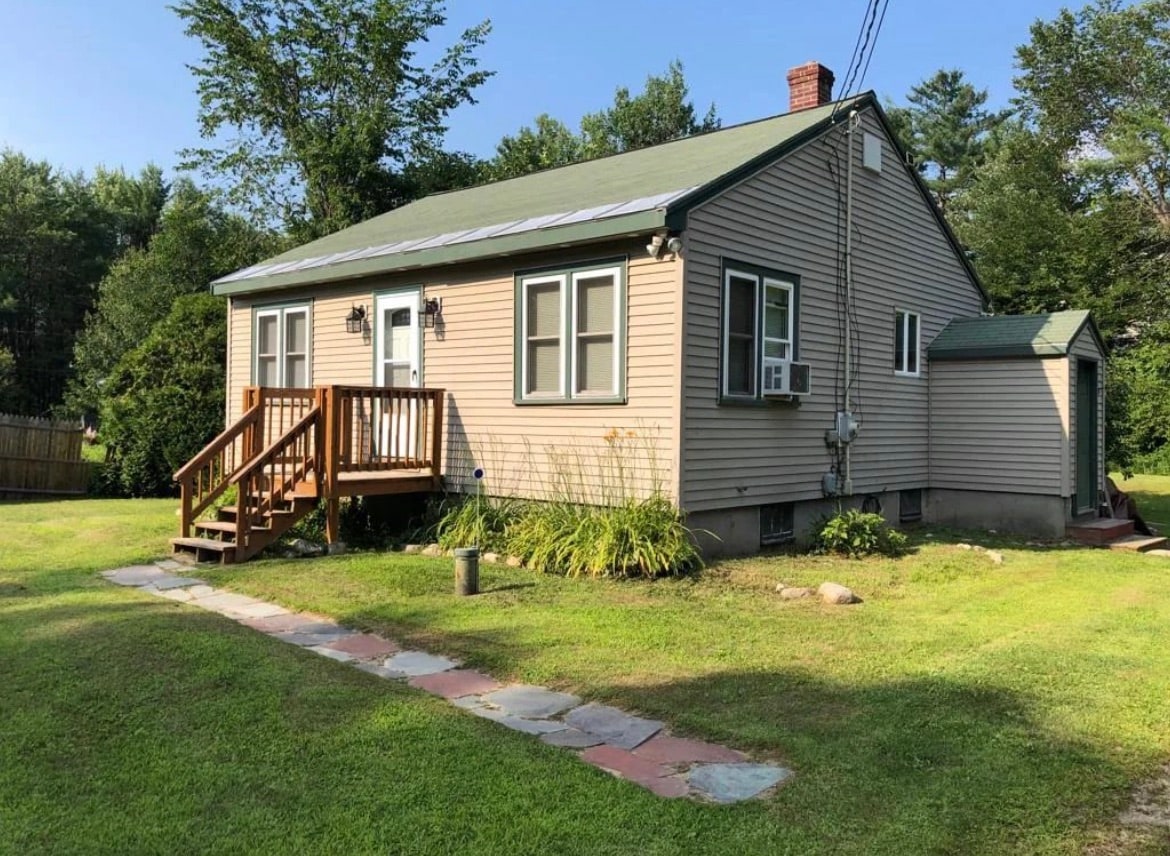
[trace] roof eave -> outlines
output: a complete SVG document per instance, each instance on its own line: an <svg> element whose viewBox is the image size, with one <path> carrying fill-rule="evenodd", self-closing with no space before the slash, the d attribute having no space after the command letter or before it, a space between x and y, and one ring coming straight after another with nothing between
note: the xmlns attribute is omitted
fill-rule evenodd
<svg viewBox="0 0 1170 856"><path fill-rule="evenodd" d="M984 359L996 359L1039 358L1067 356L1069 350L1068 345L1055 344L990 347L946 348L940 349L928 348L928 359L932 361L954 361Z"/></svg>
<svg viewBox="0 0 1170 856"><path fill-rule="evenodd" d="M569 246L634 235L664 227L666 219L666 209L655 209L605 219L543 229L463 243L447 245L393 255L343 262L336 265L239 280L221 279L212 283L212 292L217 295L239 295L356 279L414 269L447 265L513 255L537 250Z"/></svg>

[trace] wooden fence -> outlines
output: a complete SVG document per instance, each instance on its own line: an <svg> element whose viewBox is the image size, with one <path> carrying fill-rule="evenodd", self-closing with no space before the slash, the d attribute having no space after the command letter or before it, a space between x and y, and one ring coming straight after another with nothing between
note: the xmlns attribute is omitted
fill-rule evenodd
<svg viewBox="0 0 1170 856"><path fill-rule="evenodd" d="M90 475L90 467L81 457L83 429L75 423L0 414L0 498L23 498L40 495L82 495L86 493Z"/></svg>

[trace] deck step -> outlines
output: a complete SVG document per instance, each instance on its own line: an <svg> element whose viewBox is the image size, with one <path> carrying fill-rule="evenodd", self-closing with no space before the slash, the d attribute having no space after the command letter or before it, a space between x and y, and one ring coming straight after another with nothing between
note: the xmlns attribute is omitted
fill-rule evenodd
<svg viewBox="0 0 1170 856"><path fill-rule="evenodd" d="M192 555L196 561L212 561L224 564L235 563L237 546L231 542L198 537L178 537L170 540L173 553Z"/></svg>
<svg viewBox="0 0 1170 856"><path fill-rule="evenodd" d="M1066 533L1069 538L1082 544L1096 546L1104 546L1118 540L1134 534L1134 525L1131 520L1115 518L1099 518L1067 526Z"/></svg>
<svg viewBox="0 0 1170 856"><path fill-rule="evenodd" d="M1168 539L1164 537L1137 535L1128 535L1128 536L1115 540L1108 545L1111 550L1123 550L1141 552L1145 552L1162 548L1167 544Z"/></svg>
<svg viewBox="0 0 1170 856"><path fill-rule="evenodd" d="M237 525L235 521L211 520L205 521L197 521L194 525L194 529L205 531L212 531L235 534L237 530Z"/></svg>

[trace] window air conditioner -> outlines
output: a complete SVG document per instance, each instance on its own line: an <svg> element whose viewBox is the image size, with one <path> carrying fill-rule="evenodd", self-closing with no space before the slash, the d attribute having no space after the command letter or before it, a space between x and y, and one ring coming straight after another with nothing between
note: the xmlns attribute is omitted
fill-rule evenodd
<svg viewBox="0 0 1170 856"><path fill-rule="evenodd" d="M765 358L763 369L763 396L768 397L781 397L807 395L811 392L811 383L810 368L808 364L773 358Z"/></svg>

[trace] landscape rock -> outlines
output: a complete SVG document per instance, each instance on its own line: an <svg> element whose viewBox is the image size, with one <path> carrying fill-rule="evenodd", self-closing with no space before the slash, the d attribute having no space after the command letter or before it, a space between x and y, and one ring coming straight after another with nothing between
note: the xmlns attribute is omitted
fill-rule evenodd
<svg viewBox="0 0 1170 856"><path fill-rule="evenodd" d="M488 552L481 555L481 562L492 564L496 564L500 563L500 558L498 554L493 552Z"/></svg>
<svg viewBox="0 0 1170 856"><path fill-rule="evenodd" d="M817 590L817 594L821 597L822 601L827 604L835 604L840 605L857 603L861 600L856 596L852 590L842 585L826 581L821 584Z"/></svg>
<svg viewBox="0 0 1170 856"><path fill-rule="evenodd" d="M814 594L813 589L806 587L786 587L779 590L780 597L785 600L793 600L807 598Z"/></svg>
<svg viewBox="0 0 1170 856"><path fill-rule="evenodd" d="M523 566L523 561L520 557L514 556L509 556L506 561L506 565L509 567L518 568Z"/></svg>
<svg viewBox="0 0 1170 856"><path fill-rule="evenodd" d="M424 549L424 545L420 544L408 544L403 547L403 552L409 554L416 554L421 553Z"/></svg>
<svg viewBox="0 0 1170 856"><path fill-rule="evenodd" d="M993 564L1000 565L1004 563L1004 555L996 551L989 551L985 552L987 557Z"/></svg>
<svg viewBox="0 0 1170 856"><path fill-rule="evenodd" d="M427 545L421 552L422 555L430 557L438 557L443 555L443 549L436 543Z"/></svg>
<svg viewBox="0 0 1170 856"><path fill-rule="evenodd" d="M967 543L960 543L955 546L959 549L966 550L972 550L973 548L971 544Z"/></svg>
<svg viewBox="0 0 1170 856"><path fill-rule="evenodd" d="M323 546L298 537L288 544L288 550L297 556L302 557L313 557L322 555L326 550Z"/></svg>
<svg viewBox="0 0 1170 856"><path fill-rule="evenodd" d="M775 591L780 592L789 586L784 582L778 582L775 586Z"/></svg>
<svg viewBox="0 0 1170 856"><path fill-rule="evenodd" d="M735 802L753 797L791 777L793 772L785 768L764 764L734 763L730 764L713 764L696 767L689 776L690 786L718 803Z"/></svg>
<svg viewBox="0 0 1170 856"><path fill-rule="evenodd" d="M347 546L345 542L339 541L325 546L325 554L330 556L339 555L344 555L347 551Z"/></svg>

